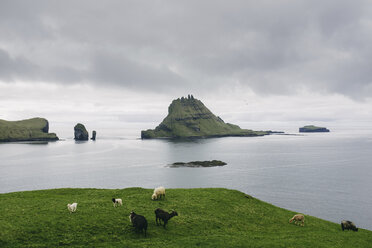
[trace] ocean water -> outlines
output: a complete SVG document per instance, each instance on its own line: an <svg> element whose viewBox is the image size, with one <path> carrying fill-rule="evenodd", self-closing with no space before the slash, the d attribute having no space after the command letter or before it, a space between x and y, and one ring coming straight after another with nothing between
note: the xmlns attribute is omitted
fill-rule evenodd
<svg viewBox="0 0 372 248"><path fill-rule="evenodd" d="M134 187L152 188L162 185L168 188L222 187L239 190L280 207L325 219L338 223L343 219L353 220L360 228L372 229L372 130L350 129L327 133L314 133L302 135L273 135L261 137L234 137L196 140L191 141L141 140L134 137L122 138L98 137L98 141L76 142L72 138L44 144L14 143L0 143L0 193L29 190L68 187L115 188ZM203 168L170 168L166 166L172 162L219 159L227 163L225 167Z"/></svg>

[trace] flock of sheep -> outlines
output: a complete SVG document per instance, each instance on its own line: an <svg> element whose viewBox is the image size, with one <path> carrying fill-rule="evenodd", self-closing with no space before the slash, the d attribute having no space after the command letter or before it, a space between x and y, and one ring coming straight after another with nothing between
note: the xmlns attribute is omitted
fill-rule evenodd
<svg viewBox="0 0 372 248"><path fill-rule="evenodd" d="M133 210L129 215L129 219L135 229L139 231L144 232L146 238L146 234L148 225L146 218L144 216L136 214ZM156 218L156 224L161 226L161 220L163 223L163 227L165 228L168 221L174 216L178 216L177 212L172 210L170 214L162 209L158 208L154 211ZM154 189L153 194L151 198L152 200L163 199L165 198L165 188L161 186ZM341 225L342 231L349 230L358 231L358 229L353 222L346 220L342 220ZM295 214L289 221L289 223L299 224L304 227L305 216L301 214ZM67 207L71 214L77 210L77 203L73 203L71 204L67 204ZM112 200L114 207L122 206L122 199L118 198L112 198Z"/></svg>
<svg viewBox="0 0 372 248"><path fill-rule="evenodd" d="M146 238L147 227L148 225L146 218L144 216L136 214L133 210L129 215L129 219L135 229L139 231L144 232ZM166 225L171 218L175 216L179 216L177 212L172 210L171 213L169 213L162 209L158 208L153 212L155 212L156 220L156 224L160 226L162 221L163 223L163 227L166 228ZM165 188L161 186L162 187L155 188L152 196L152 200L163 199L165 198ZM71 214L77 210L77 204L79 203L73 203L71 204L67 204L67 207ZM118 198L112 198L112 200L114 207L121 206L122 206L122 199Z"/></svg>

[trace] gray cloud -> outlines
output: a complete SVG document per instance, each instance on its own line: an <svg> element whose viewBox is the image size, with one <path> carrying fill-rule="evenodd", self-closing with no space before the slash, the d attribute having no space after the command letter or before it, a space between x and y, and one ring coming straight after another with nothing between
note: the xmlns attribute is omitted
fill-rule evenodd
<svg viewBox="0 0 372 248"><path fill-rule="evenodd" d="M12 82L17 80L53 82L63 84L90 83L94 85L109 85L151 91L208 91L212 88L224 87L229 83L236 82L259 93L280 94L290 94L304 88L314 91L343 94L355 98L372 97L372 73L370 69L372 54L372 9L368 1L361 0L353 1L275 1L186 1L180 2L166 1L0 1L0 79L6 82Z"/></svg>
<svg viewBox="0 0 372 248"><path fill-rule="evenodd" d="M36 66L31 63L27 60L23 58L11 58L9 54L5 51L1 49L0 50L0 79L6 80L7 81L11 81L15 79L15 77L23 75L25 77L33 77L33 70L34 72Z"/></svg>
<svg viewBox="0 0 372 248"><path fill-rule="evenodd" d="M148 65L140 61L132 61L126 58L125 54L113 54L109 52L95 54L91 60L92 66L86 76L88 80L95 81L101 83L108 82L114 84L125 84L125 86L132 88L147 88L147 90L163 90L169 87L173 88L181 86L182 78L171 71L167 67Z"/></svg>
<svg viewBox="0 0 372 248"><path fill-rule="evenodd" d="M48 66L42 67L25 58L21 57L17 57L13 58L4 50L0 49L0 79L13 82L18 80L33 81L47 81L64 83L67 82L76 82L82 80L82 73L75 70L69 67L65 66Z"/></svg>

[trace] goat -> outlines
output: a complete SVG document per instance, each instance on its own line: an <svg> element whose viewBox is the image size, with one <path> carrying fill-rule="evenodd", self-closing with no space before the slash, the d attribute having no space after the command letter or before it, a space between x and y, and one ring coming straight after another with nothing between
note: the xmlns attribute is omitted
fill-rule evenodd
<svg viewBox="0 0 372 248"><path fill-rule="evenodd" d="M166 228L166 225L167 223L172 217L177 216L178 216L178 213L175 211L171 211L173 212L169 213L159 208L158 207L155 211L156 219L156 223L157 225L161 224L161 219L163 222L163 227ZM159 220L159 224L158 224L158 220Z"/></svg>
<svg viewBox="0 0 372 248"><path fill-rule="evenodd" d="M131 222L133 226L134 227L139 231L143 232L144 229L144 234L146 238L146 234L148 225L147 221L145 217L141 215L137 215L136 213L132 211L129 217Z"/></svg>

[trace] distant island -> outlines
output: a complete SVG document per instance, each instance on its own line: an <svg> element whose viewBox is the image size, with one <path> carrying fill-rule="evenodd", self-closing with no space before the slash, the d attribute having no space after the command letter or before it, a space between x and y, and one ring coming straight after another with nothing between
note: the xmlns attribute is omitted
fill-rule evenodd
<svg viewBox="0 0 372 248"><path fill-rule="evenodd" d="M312 125L309 125L299 128L299 132L330 132L329 129L328 129L324 127L319 127Z"/></svg>
<svg viewBox="0 0 372 248"><path fill-rule="evenodd" d="M171 168L188 167L193 167L191 168L200 167L209 167L222 166L226 165L226 163L222 161L217 160L214 160L210 161L193 161L185 163L186 162L176 162L170 165L169 167Z"/></svg>
<svg viewBox="0 0 372 248"><path fill-rule="evenodd" d="M16 121L12 121L0 120L0 142L6 142L27 141L55 141L59 139L55 133L49 133L49 124L47 120L43 118L34 118L30 119Z"/></svg>
<svg viewBox="0 0 372 248"><path fill-rule="evenodd" d="M274 133L270 131L255 131L247 129L242 129L236 125L224 122L221 118L214 115L201 101L196 99L191 94L186 98L184 97L173 100L168 109L168 116L154 129L150 129L141 131L141 139L164 138L205 138L216 137L239 136L261 136Z"/></svg>

